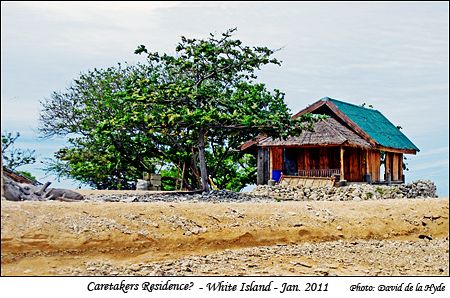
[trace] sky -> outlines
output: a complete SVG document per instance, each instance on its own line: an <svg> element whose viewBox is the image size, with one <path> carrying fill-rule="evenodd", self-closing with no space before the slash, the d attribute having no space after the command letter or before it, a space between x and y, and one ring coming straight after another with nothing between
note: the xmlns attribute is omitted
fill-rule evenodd
<svg viewBox="0 0 450 298"><path fill-rule="evenodd" d="M54 91L62 91L81 73L91 69L113 66L120 62L135 63L143 59L133 53L138 45L144 44L151 51L172 53L181 36L204 38L211 32L219 34L230 28L238 27L236 35L245 45L264 46L279 50L275 56L284 62L280 66L267 66L258 73L260 81L285 92L287 103L293 113L326 96L357 104L371 104L396 125L402 126L402 131L421 151L416 155L407 155L409 171L405 172L407 183L421 178L435 181L440 196L448 196L449 166L449 6L446 2L193 2L15 2L1 1L1 130L22 133L15 147L36 149L38 163L20 168L29 171L42 181L53 181L52 187L75 187L79 184L66 180L57 183L54 176L46 176L42 169L42 162L65 144L63 139L40 139L37 131L40 103Z"/></svg>

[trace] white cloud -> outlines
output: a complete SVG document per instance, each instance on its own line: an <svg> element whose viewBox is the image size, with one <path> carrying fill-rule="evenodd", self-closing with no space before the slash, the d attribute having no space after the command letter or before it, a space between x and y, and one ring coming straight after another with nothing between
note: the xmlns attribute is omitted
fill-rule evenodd
<svg viewBox="0 0 450 298"><path fill-rule="evenodd" d="M444 146L446 147L435 148L419 154L421 158L432 156L441 156L445 154L447 157L448 159L449 152L449 148L448 146Z"/></svg>
<svg viewBox="0 0 450 298"><path fill-rule="evenodd" d="M435 160L437 161L430 162L418 163L414 166L413 170L416 171L420 171L432 169L436 168L440 168L447 167L448 169L449 162L448 157L447 159Z"/></svg>
<svg viewBox="0 0 450 298"><path fill-rule="evenodd" d="M28 8L39 14L41 17L54 20L70 21L74 22L89 21L100 21L97 17L105 17L108 19L113 17L118 14L120 15L124 15L136 13L141 14L146 14L154 12L161 9L167 9L178 6L182 3L178 1L113 1L87 1L83 2L75 1L52 1L48 2L28 2L12 3L7 5L17 5L22 8Z"/></svg>

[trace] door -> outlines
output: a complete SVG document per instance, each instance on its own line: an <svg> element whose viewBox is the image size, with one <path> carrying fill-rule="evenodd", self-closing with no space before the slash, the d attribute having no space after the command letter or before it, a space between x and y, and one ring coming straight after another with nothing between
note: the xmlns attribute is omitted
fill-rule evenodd
<svg viewBox="0 0 450 298"><path fill-rule="evenodd" d="M295 149L289 148L285 148L284 151L283 173L284 175L293 176L297 176L298 174L297 159L298 155L298 151Z"/></svg>

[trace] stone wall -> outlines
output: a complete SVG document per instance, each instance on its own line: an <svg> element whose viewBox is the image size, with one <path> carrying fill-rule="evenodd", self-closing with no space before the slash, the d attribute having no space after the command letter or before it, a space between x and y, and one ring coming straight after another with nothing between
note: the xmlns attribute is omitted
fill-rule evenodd
<svg viewBox="0 0 450 298"><path fill-rule="evenodd" d="M331 187L333 186L310 188L312 187L294 186L288 186L274 185L276 186L261 185L257 186L251 193L252 195L263 196L270 196L282 200L315 201L313 200L338 201L345 201L352 200L356 201L365 200L393 199L414 198L436 198L436 186L431 180L419 180L405 185L394 185L390 186L382 185L356 184L343 187Z"/></svg>

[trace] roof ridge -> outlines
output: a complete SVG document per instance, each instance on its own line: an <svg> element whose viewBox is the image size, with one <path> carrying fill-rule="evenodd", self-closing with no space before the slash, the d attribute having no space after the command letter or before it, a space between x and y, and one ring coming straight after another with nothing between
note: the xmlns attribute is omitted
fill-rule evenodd
<svg viewBox="0 0 450 298"><path fill-rule="evenodd" d="M352 106L363 109L369 111L375 111L380 113L379 110L372 108L367 108L363 106L351 103L350 103L340 100L328 97L325 97L321 99L324 100L336 101L340 103Z"/></svg>
<svg viewBox="0 0 450 298"><path fill-rule="evenodd" d="M373 109L368 109L363 107L333 99L329 99L329 102L335 106L357 126L380 146L389 147L400 149L419 151L417 147L411 140L382 113L380 111Z"/></svg>

